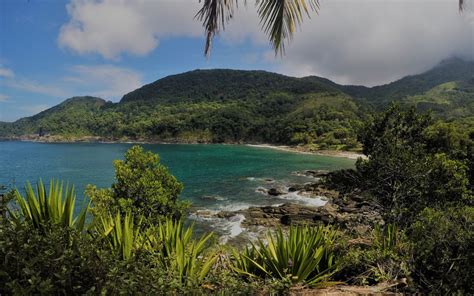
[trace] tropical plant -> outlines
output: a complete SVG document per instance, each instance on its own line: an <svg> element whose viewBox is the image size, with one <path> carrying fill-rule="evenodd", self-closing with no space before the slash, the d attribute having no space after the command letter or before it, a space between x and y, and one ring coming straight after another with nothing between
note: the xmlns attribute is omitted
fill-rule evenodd
<svg viewBox="0 0 474 296"><path fill-rule="evenodd" d="M28 181L25 187L26 198L16 189L14 193L15 197L14 199L19 208L19 211L8 209L13 221L18 224L26 223L30 223L36 228L41 229L48 224L59 225L66 227L73 227L80 231L84 229L87 213L90 205L86 205L80 212L80 214L74 219L75 205L75 201L76 197L74 187L67 184L64 191L64 183L51 179L48 193L41 179L36 185L36 192Z"/></svg>
<svg viewBox="0 0 474 296"><path fill-rule="evenodd" d="M216 261L219 256L208 252L209 241L213 234L211 233L203 236L197 240L193 239L193 226L185 227L182 221L176 221L171 219L167 219L148 232L148 247L157 253L158 259L161 265L167 269L175 272L185 285L189 281L201 281L205 278Z"/></svg>
<svg viewBox="0 0 474 296"><path fill-rule="evenodd" d="M257 0L256 3L258 15L261 20L262 28L267 35L276 53L284 54L284 41L291 39L298 26L302 23L305 14L310 18L310 10L315 11L319 10L319 0ZM226 24L233 18L234 10L239 5L239 0L203 0L203 6L195 16L202 22L206 32L206 37L205 54L209 56L213 37L222 29L224 30Z"/></svg>
<svg viewBox="0 0 474 296"><path fill-rule="evenodd" d="M121 215L118 211L114 216L110 214L100 216L94 223L95 227L95 234L99 236L99 238L103 238L107 240L112 251L125 260L127 260L131 258L133 254L140 244L143 245L145 234L140 229L140 223L135 224L133 215L127 212L122 219Z"/></svg>
<svg viewBox="0 0 474 296"><path fill-rule="evenodd" d="M337 231L331 228L302 226L293 226L289 229L287 237L280 228L275 234L268 233L266 240L258 240L257 243L245 248L242 252L233 251L234 260L233 269L238 273L244 276L253 277L268 277L284 280L288 279L294 284L298 283L310 286L320 285L328 280L332 274L337 271L338 265L336 261L334 250L334 242L337 236Z"/></svg>

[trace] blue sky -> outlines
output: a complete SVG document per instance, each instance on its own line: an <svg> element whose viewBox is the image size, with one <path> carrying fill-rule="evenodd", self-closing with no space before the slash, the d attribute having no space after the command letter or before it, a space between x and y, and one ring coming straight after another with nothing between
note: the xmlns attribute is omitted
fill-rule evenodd
<svg viewBox="0 0 474 296"><path fill-rule="evenodd" d="M216 41L211 58L204 57L203 52L204 39L200 37L177 36L160 38L160 45L144 56L126 53L112 59L103 57L100 53L81 54L58 44L58 37L61 27L70 20L66 8L69 1L57 0L44 1L36 0L1 0L0 5L0 68L6 72L0 79L0 121L12 121L21 117L31 115L52 106L73 95L97 95L116 102L127 92L165 76L199 68L272 69L270 64L256 60L255 55L260 52L268 51L270 47L266 45L256 45L248 41L243 41L238 44ZM86 76L101 70L108 72L117 72L118 77L124 77L127 81L122 82L118 87L112 78L97 76L97 83L91 83Z"/></svg>
<svg viewBox="0 0 474 296"><path fill-rule="evenodd" d="M165 76L200 68L262 69L294 76L317 75L328 77L338 82L372 85L388 82L406 75L424 71L444 58L455 55L472 59L474 38L472 6L468 6L467 12L460 16L453 1L433 0L435 4L427 8L423 0L403 1L399 0L383 1L375 5L369 0L363 0L353 7L354 1L323 1L320 13L304 23L284 57L275 57L260 27L253 5L240 9L234 19L215 41L210 59L203 56L204 39L202 26L193 17L199 7L199 1L185 0L0 0L0 121L13 121L21 117L33 115L75 95L93 95L117 102L125 93Z"/></svg>

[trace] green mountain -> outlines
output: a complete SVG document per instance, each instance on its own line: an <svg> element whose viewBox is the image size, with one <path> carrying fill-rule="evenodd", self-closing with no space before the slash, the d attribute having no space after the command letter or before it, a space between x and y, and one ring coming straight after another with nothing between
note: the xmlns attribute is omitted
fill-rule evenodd
<svg viewBox="0 0 474 296"><path fill-rule="evenodd" d="M450 58L443 61L430 70L420 74L407 76L388 84L372 87L348 85L340 85L324 78L311 76L304 79L312 81L316 81L333 87L355 98L371 104L378 108L382 108L392 101L398 101L410 96L421 95L435 87L446 82L461 81L461 82L474 80L474 61L466 61L459 58Z"/></svg>
<svg viewBox="0 0 474 296"><path fill-rule="evenodd" d="M392 101L398 101L406 105L413 105L420 110L433 110L436 116L450 120L458 118L474 122L474 62L468 62L458 59L449 59L424 73L405 77L389 84L370 88L361 86L343 86L321 77L296 78L263 71L248 71L217 69L213 70L198 70L166 77L126 94L118 104L91 97L74 97L52 108L31 117L21 119L13 123L0 123L0 137L8 138L36 134L56 135L71 140L87 136L99 137L105 140L138 140L192 142L258 142L288 144L312 144L315 148L352 149L359 147L354 133L370 110L382 108Z"/></svg>
<svg viewBox="0 0 474 296"><path fill-rule="evenodd" d="M10 132L17 135L32 134L41 132L64 135L75 135L80 136L90 134L90 130L95 124L98 114L106 104L106 101L100 98L87 96L83 97L75 97L68 99L57 105L51 108L41 112L31 117L22 118L11 124L3 123L3 129L10 128ZM2 125L0 125L0 136L2 131Z"/></svg>
<svg viewBox="0 0 474 296"><path fill-rule="evenodd" d="M305 80L264 71L244 71L224 69L214 69L212 70L196 70L176 75L171 75L140 88L126 95L122 98L121 102L134 102L138 101L160 103L193 102L224 100L238 100L261 99L273 93L282 93L301 94L328 91L338 91L318 82L309 82Z"/></svg>

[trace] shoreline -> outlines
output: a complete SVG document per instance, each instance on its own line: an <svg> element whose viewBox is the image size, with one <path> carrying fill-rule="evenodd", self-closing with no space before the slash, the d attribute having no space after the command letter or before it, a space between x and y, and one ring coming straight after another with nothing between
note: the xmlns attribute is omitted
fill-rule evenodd
<svg viewBox="0 0 474 296"><path fill-rule="evenodd" d="M330 150L311 150L313 151L308 150L308 147L302 146L289 146L283 145L261 144L245 144L246 146L253 147L262 148L273 149L281 151L297 153L302 154L315 155L335 157L345 158L357 160L359 158L367 159L367 158L364 154L352 151Z"/></svg>
<svg viewBox="0 0 474 296"><path fill-rule="evenodd" d="M310 150L310 147L306 146L296 146L280 145L264 143L214 143L195 141L187 141L173 140L169 141L153 140L147 140L143 139L139 140L123 139L108 139L100 137L89 136L77 138L65 138L61 136L47 136L41 138L37 137L21 136L23 137L5 138L0 138L0 142L17 141L21 142L44 143L64 143L68 144L79 143L89 143L112 144L192 144L211 145L215 144L228 145L242 145L250 147L270 149L301 154L325 156L351 159L356 160L359 158L367 159L365 155L361 153L353 151L329 150Z"/></svg>

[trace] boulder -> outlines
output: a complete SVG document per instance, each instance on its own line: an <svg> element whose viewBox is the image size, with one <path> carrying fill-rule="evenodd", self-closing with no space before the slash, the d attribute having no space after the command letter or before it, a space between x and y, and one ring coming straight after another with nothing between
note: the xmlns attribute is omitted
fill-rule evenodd
<svg viewBox="0 0 474 296"><path fill-rule="evenodd" d="M267 194L273 196L277 196L282 195L288 193L281 188L270 188L267 192Z"/></svg>

